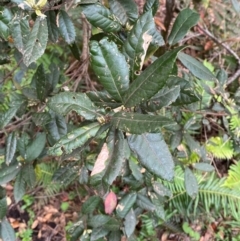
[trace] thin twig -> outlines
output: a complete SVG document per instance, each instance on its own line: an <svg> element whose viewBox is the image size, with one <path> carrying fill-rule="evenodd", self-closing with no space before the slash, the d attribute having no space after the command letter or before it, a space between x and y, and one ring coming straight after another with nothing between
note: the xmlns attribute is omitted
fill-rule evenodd
<svg viewBox="0 0 240 241"><path fill-rule="evenodd" d="M226 44L222 41L221 41L210 32L206 27L204 28L198 24L198 28L205 34L212 39L212 40L225 49L232 55L235 57L238 62L238 69L228 80L226 84L229 85L231 83L240 76L240 58L237 53L233 50Z"/></svg>

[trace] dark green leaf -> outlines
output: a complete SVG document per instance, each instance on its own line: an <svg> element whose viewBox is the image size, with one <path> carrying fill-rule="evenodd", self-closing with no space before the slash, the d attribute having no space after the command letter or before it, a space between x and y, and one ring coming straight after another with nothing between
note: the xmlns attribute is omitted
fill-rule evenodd
<svg viewBox="0 0 240 241"><path fill-rule="evenodd" d="M211 164L205 163L196 163L192 166L196 169L204 172L211 172L215 170L213 166Z"/></svg>
<svg viewBox="0 0 240 241"><path fill-rule="evenodd" d="M103 226L110 221L114 219L110 217L111 216L105 215L100 214L98 215L93 216L88 219L88 224L89 226L94 228L98 228Z"/></svg>
<svg viewBox="0 0 240 241"><path fill-rule="evenodd" d="M170 34L168 38L168 41L170 45L174 45L175 44L185 36L189 30L191 28L196 25L199 19L199 14L196 12L188 8L186 8L179 13L174 23Z"/></svg>
<svg viewBox="0 0 240 241"><path fill-rule="evenodd" d="M118 217L123 218L126 216L133 206L136 201L137 197L137 194L135 193L129 193L125 195L119 202L116 208L116 212Z"/></svg>
<svg viewBox="0 0 240 241"><path fill-rule="evenodd" d="M60 79L60 67L55 64L56 63L51 63L49 67L49 69L50 73L48 74L47 75L48 80L51 86L51 89L50 87L49 92L52 92L54 90L58 83Z"/></svg>
<svg viewBox="0 0 240 241"><path fill-rule="evenodd" d="M211 81L215 80L215 77L209 69L205 67L202 63L198 61L194 58L182 52L178 54L178 58L187 69L189 69L192 74L198 78L203 80L207 80Z"/></svg>
<svg viewBox="0 0 240 241"><path fill-rule="evenodd" d="M153 17L156 13L158 9L159 5L159 0L150 0L146 1L144 6L143 11L146 12L150 10L151 8L152 12Z"/></svg>
<svg viewBox="0 0 240 241"><path fill-rule="evenodd" d="M9 27L8 25L12 18L12 14L10 10L11 9L0 7L0 37L7 40L7 38L9 35Z"/></svg>
<svg viewBox="0 0 240 241"><path fill-rule="evenodd" d="M15 241L16 239L16 238L14 230L11 225L6 218L1 222L0 231L1 237L3 241Z"/></svg>
<svg viewBox="0 0 240 241"><path fill-rule="evenodd" d="M27 174L22 171L24 170L20 170L20 172L18 174L14 183L14 191L13 189L14 197L17 204L20 200L21 200L25 193L26 185L24 173L25 175Z"/></svg>
<svg viewBox="0 0 240 241"><path fill-rule="evenodd" d="M36 183L36 174L33 166L30 162L30 164L26 164L22 167L21 171L27 186L31 188L33 188Z"/></svg>
<svg viewBox="0 0 240 241"><path fill-rule="evenodd" d="M178 52L185 47L180 47L165 53L164 55L159 58L152 64L137 78L133 82L124 97L124 103L126 107L131 107L146 101L156 94L165 84L174 67L174 65Z"/></svg>
<svg viewBox="0 0 240 241"><path fill-rule="evenodd" d="M39 133L35 139L27 146L26 152L24 156L24 159L28 162L30 162L36 159L42 152L45 146L46 142L46 134L44 133Z"/></svg>
<svg viewBox="0 0 240 241"><path fill-rule="evenodd" d="M119 51L116 44L114 42L110 42L104 38L99 43L93 40L90 44L91 64L93 69L99 80L104 87L107 92L116 100L122 102L122 97L128 88L129 86L129 74L128 65L124 57Z"/></svg>
<svg viewBox="0 0 240 241"><path fill-rule="evenodd" d="M120 30L121 28L121 24L113 19L113 18L110 11L105 7L99 4L92 4L81 6L83 12L87 19L94 27L102 29L105 32L116 32Z"/></svg>
<svg viewBox="0 0 240 241"><path fill-rule="evenodd" d="M4 197L0 199L0 221L6 216L7 212L7 201L6 197Z"/></svg>
<svg viewBox="0 0 240 241"><path fill-rule="evenodd" d="M199 97L197 96L196 92L190 82L186 80L179 77L171 76L166 83L169 88L171 88L174 86L180 86L180 93L175 102L173 102L173 105L176 106L180 106L193 103L194 102L199 101Z"/></svg>
<svg viewBox="0 0 240 241"><path fill-rule="evenodd" d="M122 25L126 25L127 22L134 23L135 21L138 17L138 11L136 3L132 0L109 0L109 3L110 9L117 18L118 18L119 22L121 22Z"/></svg>
<svg viewBox="0 0 240 241"><path fill-rule="evenodd" d="M20 170L20 166L17 162L17 164L14 164L9 166L5 166L0 169L0 185L6 184L7 183L15 178L17 174Z"/></svg>
<svg viewBox="0 0 240 241"><path fill-rule="evenodd" d="M94 119L99 116L102 116L98 113L99 109L95 107L91 101L85 93L61 92L63 93L61 93L56 95L49 100L47 104L51 109L61 115L65 115L69 113L71 111L75 111L80 115L81 115L86 119L90 120Z"/></svg>
<svg viewBox="0 0 240 241"><path fill-rule="evenodd" d="M81 55L79 47L77 43L75 42L77 41L73 42L73 43L69 45L69 47L73 55L76 59L80 61L80 55Z"/></svg>
<svg viewBox="0 0 240 241"><path fill-rule="evenodd" d="M89 198L83 203L82 208L81 210L83 214L86 214L93 213L93 211L97 208L99 204L102 200L99 196L93 196Z"/></svg>
<svg viewBox="0 0 240 241"><path fill-rule="evenodd" d="M44 101L47 96L49 92L50 86L50 84L44 70L43 64L40 64L38 68L37 69L36 73L34 75L35 80L36 84L36 88L37 96L40 101Z"/></svg>
<svg viewBox="0 0 240 241"><path fill-rule="evenodd" d="M65 118L60 115L56 114L53 111L51 114L51 122L49 122L46 126L47 131L48 129L48 133L51 138L51 143L53 142L54 144L63 136L67 134L67 125L65 119Z"/></svg>
<svg viewBox="0 0 240 241"><path fill-rule="evenodd" d="M110 231L102 227L99 228L94 228L91 233L91 236L90 241L100 240L99 239L106 236L109 232Z"/></svg>
<svg viewBox="0 0 240 241"><path fill-rule="evenodd" d="M72 21L66 12L62 10L60 10L57 16L57 24L60 32L65 41L69 44L73 43L75 40L76 35L74 26Z"/></svg>
<svg viewBox="0 0 240 241"><path fill-rule="evenodd" d="M86 93L87 95L94 104L100 107L104 107L115 108L119 107L122 104L117 102L106 92L96 91L90 91Z"/></svg>
<svg viewBox="0 0 240 241"><path fill-rule="evenodd" d="M43 112L39 113L35 113L32 115L32 119L36 126L43 126L47 124L52 121L51 115L47 112Z"/></svg>
<svg viewBox="0 0 240 241"><path fill-rule="evenodd" d="M125 217L124 226L125 232L128 238L132 235L135 229L137 222L136 216L132 208Z"/></svg>
<svg viewBox="0 0 240 241"><path fill-rule="evenodd" d="M117 230L119 231L113 231L110 233L108 238L110 238L107 240L116 241L121 241L121 235L122 237L121 231Z"/></svg>
<svg viewBox="0 0 240 241"><path fill-rule="evenodd" d="M25 17L21 18L15 18L11 26L11 32L14 42L15 47L17 48L19 52L23 54L25 49L25 46L28 40L28 38L30 31L29 22L28 17Z"/></svg>
<svg viewBox="0 0 240 241"><path fill-rule="evenodd" d="M160 90L159 93L158 93L145 104L142 104L141 107L146 110L149 111L154 112L161 109L162 108L171 104L177 99L180 93L180 87L181 86L177 85L169 89L170 88L166 87Z"/></svg>
<svg viewBox="0 0 240 241"><path fill-rule="evenodd" d="M72 131L66 135L61 138L54 146L49 148L48 153L50 155L54 155L59 156L63 154L63 150L66 153L70 153L75 149L83 145L86 141L92 137L94 137L100 128L100 124L98 123L92 123L90 124L76 129Z"/></svg>
<svg viewBox="0 0 240 241"><path fill-rule="evenodd" d="M140 134L144 133L149 132L153 133L160 132L162 127L163 128L172 130L176 130L180 129L176 122L166 117L158 115L159 116L148 115L136 113L120 112L118 112L112 117L111 122L114 128L127 132L134 134Z"/></svg>
<svg viewBox="0 0 240 241"><path fill-rule="evenodd" d="M53 42L57 42L59 35L58 26L57 28L56 21L57 21L55 11L53 10L51 11L44 12L47 17L46 16L47 21L49 37L49 40Z"/></svg>
<svg viewBox="0 0 240 241"><path fill-rule="evenodd" d="M78 220L77 225L73 225L73 227L67 232L69 233L71 238L70 241L79 241L80 236L81 236L84 231L84 224L82 220Z"/></svg>
<svg viewBox="0 0 240 241"><path fill-rule="evenodd" d="M19 108L19 106L12 106L14 107L10 107L6 112L0 113L0 129L4 128L11 120L15 115Z"/></svg>
<svg viewBox="0 0 240 241"><path fill-rule="evenodd" d="M153 204L149 198L141 194L137 194L137 198L136 202L139 207L146 210L150 211L154 211L156 208L154 204Z"/></svg>
<svg viewBox="0 0 240 241"><path fill-rule="evenodd" d="M170 197L172 196L172 192L161 183L156 181L154 181L152 185L153 187L154 192L159 195L162 196L166 196Z"/></svg>
<svg viewBox="0 0 240 241"><path fill-rule="evenodd" d="M88 170L85 166L83 166L80 171L79 178L79 183L82 184L87 184L89 179L89 175Z"/></svg>
<svg viewBox="0 0 240 241"><path fill-rule="evenodd" d="M143 179L143 175L142 175L140 167L137 163L137 160L135 160L135 156L134 158L132 154L129 159L129 167L131 170L132 174L136 180L141 181Z"/></svg>
<svg viewBox="0 0 240 241"><path fill-rule="evenodd" d="M139 72L142 68L145 58L147 51L149 45L152 40L152 36L149 33L149 29L151 28L153 20L152 13L150 10L142 15L141 16L134 25L129 34L123 46L123 52L126 57L128 63L130 67L130 76L133 81L138 74L139 76Z"/></svg>
<svg viewBox="0 0 240 241"><path fill-rule="evenodd" d="M17 144L17 140L14 132L13 132L9 134L6 141L5 154L5 162L8 166L10 164L15 154Z"/></svg>
<svg viewBox="0 0 240 241"><path fill-rule="evenodd" d="M135 135L131 135L128 139L130 148L137 154L139 158L139 162L144 166L152 173L157 175L157 176L167 180L171 180L174 176L174 163L170 152L167 145L164 140L160 133L154 134L147 133L149 134Z"/></svg>
<svg viewBox="0 0 240 241"><path fill-rule="evenodd" d="M191 197L194 198L197 196L198 192L198 184L197 180L195 176L189 168L187 168L189 167L185 168L184 179L185 186L187 194Z"/></svg>
<svg viewBox="0 0 240 241"><path fill-rule="evenodd" d="M121 131L115 130L116 131L110 133L108 136L107 143L110 154L103 178L110 186L119 174L121 170L122 165L124 161L127 157L126 156L126 149L128 148L127 143L124 139L124 135Z"/></svg>
<svg viewBox="0 0 240 241"><path fill-rule="evenodd" d="M38 58L42 56L45 50L47 44L48 38L48 32L47 21L46 19L42 19L38 17L35 22L31 32L28 37L28 40L26 44L25 49L23 56L23 62L24 62L26 66L28 66L33 62L35 62Z"/></svg>

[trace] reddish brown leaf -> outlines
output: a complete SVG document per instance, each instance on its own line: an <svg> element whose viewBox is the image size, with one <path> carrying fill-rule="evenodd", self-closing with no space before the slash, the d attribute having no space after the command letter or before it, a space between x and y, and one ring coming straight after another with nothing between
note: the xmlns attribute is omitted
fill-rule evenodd
<svg viewBox="0 0 240 241"><path fill-rule="evenodd" d="M107 214L111 214L114 210L116 208L117 202L117 197L115 193L111 191L106 197L104 202L105 212Z"/></svg>

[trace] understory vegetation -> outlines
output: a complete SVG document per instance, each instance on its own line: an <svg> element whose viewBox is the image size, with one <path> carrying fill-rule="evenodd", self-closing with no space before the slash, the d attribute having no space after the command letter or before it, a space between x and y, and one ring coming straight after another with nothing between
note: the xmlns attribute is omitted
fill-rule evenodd
<svg viewBox="0 0 240 241"><path fill-rule="evenodd" d="M240 22L240 3L235 0L170 1L156 0L139 1L129 0L75 0L71 1L59 0L1 0L0 5L0 205L0 237L3 241L24 240L58 240L81 241L108 240L112 241L179 240L240 240L240 147L240 118L239 114L240 94L239 84L240 68L239 46Z"/></svg>

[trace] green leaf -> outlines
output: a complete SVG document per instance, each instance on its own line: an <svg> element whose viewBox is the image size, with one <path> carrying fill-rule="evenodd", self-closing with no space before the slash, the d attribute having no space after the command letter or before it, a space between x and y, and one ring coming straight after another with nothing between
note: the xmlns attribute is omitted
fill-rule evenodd
<svg viewBox="0 0 240 241"><path fill-rule="evenodd" d="M93 196L91 197L90 197L83 203L82 208L81 210L83 214L86 214L93 213L93 211L97 208L99 204L102 200L99 196Z"/></svg>
<svg viewBox="0 0 240 241"><path fill-rule="evenodd" d="M196 163L192 166L196 169L204 172L211 172L215 170L213 166L211 164L205 163Z"/></svg>
<svg viewBox="0 0 240 241"><path fill-rule="evenodd" d="M59 36L59 32L58 28L56 24L56 14L54 10L49 11L45 12L46 17L47 21L48 30L49 36L49 40L55 43L56 42L58 41Z"/></svg>
<svg viewBox="0 0 240 241"><path fill-rule="evenodd" d="M137 223L137 219L133 209L131 209L125 217L124 226L125 232L128 238L133 234Z"/></svg>
<svg viewBox="0 0 240 241"><path fill-rule="evenodd" d="M196 12L188 8L186 8L179 13L174 23L170 34L168 38L168 41L170 45L174 45L175 44L185 36L189 30L191 28L196 25L199 19L199 14Z"/></svg>
<svg viewBox="0 0 240 241"><path fill-rule="evenodd" d="M91 233L91 236L90 241L100 240L99 239L106 236L109 232L110 231L102 227L99 228L94 228Z"/></svg>
<svg viewBox="0 0 240 241"><path fill-rule="evenodd" d="M9 166L2 166L0 170L0 185L6 184L7 183L15 178L17 174L20 170L20 166L17 162L16 164L13 164Z"/></svg>
<svg viewBox="0 0 240 241"><path fill-rule="evenodd" d="M174 177L174 163L170 152L167 145L164 140L160 133L155 134L147 133L149 134L135 135L131 135L128 139L130 148L138 155L139 161L145 167L152 173L163 179L170 180Z"/></svg>
<svg viewBox="0 0 240 241"><path fill-rule="evenodd" d="M185 168L184 176L184 180L185 186L187 193L190 197L195 198L198 194L198 184L197 180L195 176L189 168L187 168L189 167Z"/></svg>
<svg viewBox="0 0 240 241"><path fill-rule="evenodd" d="M192 74L198 78L203 80L207 80L211 81L215 80L215 77L209 69L205 67L202 63L198 61L194 58L182 52L178 54L178 58L187 69L189 69Z"/></svg>
<svg viewBox="0 0 240 241"><path fill-rule="evenodd" d="M119 22L121 22L122 25L126 25L127 22L134 23L138 17L138 11L136 3L132 0L109 0L109 4L111 12L113 12L114 16L118 18Z"/></svg>
<svg viewBox="0 0 240 241"><path fill-rule="evenodd" d="M159 0L147 0L144 5L143 10L143 12L146 12L150 10L151 8L152 12L153 17L155 14L156 14L159 7Z"/></svg>
<svg viewBox="0 0 240 241"><path fill-rule="evenodd" d="M47 112L43 112L41 113L33 113L32 115L32 119L36 126L44 126L50 122L51 122L52 119L50 114Z"/></svg>
<svg viewBox="0 0 240 241"><path fill-rule="evenodd" d="M31 188L33 188L36 183L36 174L33 166L30 162L30 164L25 164L21 169L21 171L27 186Z"/></svg>
<svg viewBox="0 0 240 241"><path fill-rule="evenodd" d="M138 164L136 159L135 161L135 157L132 156L134 155L131 155L128 161L129 161L129 167L132 173L132 174L136 180L141 181L143 178L143 174L141 172L140 166Z"/></svg>
<svg viewBox="0 0 240 241"><path fill-rule="evenodd" d="M105 38L99 42L93 41L90 43L91 65L93 69L99 80L104 87L107 92L116 100L122 102L122 97L128 88L129 86L129 74L128 65L124 57L119 51L116 44L114 42L110 42Z"/></svg>
<svg viewBox="0 0 240 241"><path fill-rule="evenodd" d="M0 199L0 221L5 217L7 213L7 208L8 210L7 205L7 201L6 197L4 197Z"/></svg>
<svg viewBox="0 0 240 241"><path fill-rule="evenodd" d="M6 40L9 35L9 27L8 25L12 18L12 14L10 10L11 9L0 7L0 37Z"/></svg>
<svg viewBox="0 0 240 241"><path fill-rule="evenodd" d="M11 25L11 32L14 42L15 47L17 48L19 52L23 54L25 49L26 44L28 40L28 37L30 33L30 30L28 16L24 16L26 17L20 18L20 17L15 19Z"/></svg>
<svg viewBox="0 0 240 241"><path fill-rule="evenodd" d="M25 193L26 185L24 174L27 174L22 171L24 170L20 170L20 172L18 174L14 183L14 190L13 190L15 202L17 203L21 200Z"/></svg>
<svg viewBox="0 0 240 241"><path fill-rule="evenodd" d="M92 120L96 118L97 116L101 116L102 115L98 113L99 109L93 105L93 104L85 93L61 92L63 93L61 93L56 95L49 100L47 104L50 109L61 115L66 115L71 111L75 111L86 119L88 120Z"/></svg>
<svg viewBox="0 0 240 241"><path fill-rule="evenodd" d="M5 162L8 166L10 164L14 156L16 151L17 141L16 137L14 132L13 132L9 134L6 141L5 158Z"/></svg>
<svg viewBox="0 0 240 241"><path fill-rule="evenodd" d="M168 106L174 102L178 97L180 93L180 87L181 86L177 85L169 89L168 87L165 87L162 89L153 97L146 103L141 105L142 108L148 111L154 112L166 106Z"/></svg>
<svg viewBox="0 0 240 241"><path fill-rule="evenodd" d="M179 129L179 127L176 122L164 116L160 116L160 115L156 116L143 114L135 113L121 112L117 112L119 113L114 114L111 120L111 123L114 128L127 132L134 134L141 134L146 132L157 133L155 132L160 132L162 128L173 130L175 130Z"/></svg>
<svg viewBox="0 0 240 241"><path fill-rule="evenodd" d="M93 228L98 228L103 226L107 224L105 223L109 223L108 222L113 220L113 218L111 218L111 217L107 215L99 214L100 215L95 215L89 218L87 222L88 225Z"/></svg>
<svg viewBox="0 0 240 241"><path fill-rule="evenodd" d="M167 52L159 58L144 71L139 77L134 80L124 97L124 105L127 107L131 107L146 101L156 94L165 84L174 67L174 65L178 52L185 47L180 47Z"/></svg>
<svg viewBox="0 0 240 241"><path fill-rule="evenodd" d="M147 51L149 45L152 40L152 36L149 34L149 30L152 26L153 20L152 12L148 11L142 15L141 16L136 22L128 35L127 39L124 44L123 47L123 53L126 57L128 63L130 67L130 76L132 80L136 78L137 75L139 75L139 72L142 68L145 58Z"/></svg>
<svg viewBox="0 0 240 241"><path fill-rule="evenodd" d="M116 241L120 241L122 236L122 234L120 230L116 231L112 231L109 235L108 237L109 239L107 240Z"/></svg>
<svg viewBox="0 0 240 241"><path fill-rule="evenodd" d="M49 148L48 153L50 155L54 155L59 156L63 154L63 150L66 153L70 153L75 149L85 144L86 141L92 137L94 137L100 128L100 124L98 123L91 123L91 124L78 128L72 131L66 135L61 138L54 146Z"/></svg>
<svg viewBox="0 0 240 241"><path fill-rule="evenodd" d="M35 139L27 146L26 152L24 156L25 161L30 162L36 159L42 152L45 146L46 142L46 134L44 133L39 133Z"/></svg>
<svg viewBox="0 0 240 241"><path fill-rule="evenodd" d="M119 202L116 208L116 213L118 217L123 218L127 215L133 206L136 201L137 197L137 194L135 193L129 193L125 195Z"/></svg>
<svg viewBox="0 0 240 241"><path fill-rule="evenodd" d="M116 32L120 30L121 29L121 25L119 22L115 21L110 11L105 7L99 4L92 4L81 6L83 12L89 22L95 27L101 29L105 32Z"/></svg>
<svg viewBox="0 0 240 241"><path fill-rule="evenodd" d="M40 64L35 73L33 78L35 78L36 86L36 88L37 96L40 101L44 101L47 96L49 92L50 86L50 84L44 70L43 64Z"/></svg>
<svg viewBox="0 0 240 241"><path fill-rule="evenodd" d="M6 112L0 113L0 129L4 128L11 120L14 117L20 106L13 106L9 108Z"/></svg>
<svg viewBox="0 0 240 241"><path fill-rule="evenodd" d="M171 88L174 86L180 86L180 93L177 97L176 101L171 104L175 106L180 106L193 103L194 102L199 101L199 99L200 99L191 83L188 81L179 77L171 76L170 76L166 84L167 84L168 87Z"/></svg>
<svg viewBox="0 0 240 241"><path fill-rule="evenodd" d="M109 132L108 137L102 148L100 153L99 154L95 163L91 174L92 179L93 183L105 180L110 186L119 174L121 170L122 165L125 159L128 158L127 152L129 149L125 140L122 132L118 130L114 130Z"/></svg>
<svg viewBox="0 0 240 241"><path fill-rule="evenodd" d="M172 197L172 195L171 191L167 188L161 183L156 181L155 180L152 184L154 192L160 196L164 197L165 196Z"/></svg>
<svg viewBox="0 0 240 241"><path fill-rule="evenodd" d="M38 58L42 56L45 50L47 44L48 38L48 32L47 21L46 19L42 19L38 17L35 22L31 32L28 36L28 40L26 44L24 53L23 54L23 62L24 62L26 66L28 66L33 62L35 62Z"/></svg>
<svg viewBox="0 0 240 241"><path fill-rule="evenodd" d="M49 122L46 126L46 128L48 132L49 136L51 139L51 141L50 142L55 144L61 137L67 134L67 125L64 117L53 112L52 114L51 112L51 122Z"/></svg>
<svg viewBox="0 0 240 241"><path fill-rule="evenodd" d="M57 16L57 25L61 34L65 41L69 44L73 43L75 40L76 35L74 26L72 21L66 12L62 10L60 10Z"/></svg>
<svg viewBox="0 0 240 241"><path fill-rule="evenodd" d="M1 221L0 231L1 237L3 241L12 241L16 240L16 238L14 230L6 218L5 219Z"/></svg>
<svg viewBox="0 0 240 241"><path fill-rule="evenodd" d="M156 207L155 206L148 197L145 196L141 194L137 194L137 198L136 202L139 207L146 210L151 211L155 211Z"/></svg>
<svg viewBox="0 0 240 241"><path fill-rule="evenodd" d="M94 104L100 107L105 107L116 108L120 106L122 104L117 102L106 92L100 91L90 91L86 93L87 95Z"/></svg>

